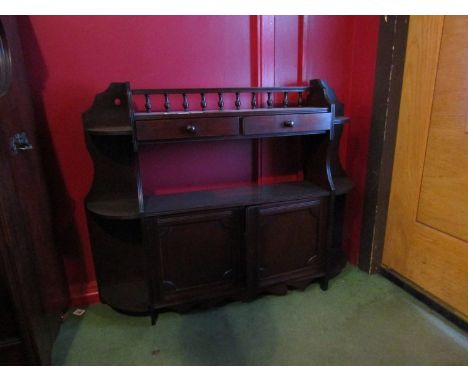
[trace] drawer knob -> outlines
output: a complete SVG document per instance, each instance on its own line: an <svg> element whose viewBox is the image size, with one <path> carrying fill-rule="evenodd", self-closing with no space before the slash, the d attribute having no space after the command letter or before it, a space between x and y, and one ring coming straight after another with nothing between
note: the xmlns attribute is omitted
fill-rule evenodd
<svg viewBox="0 0 468 382"><path fill-rule="evenodd" d="M186 127L186 131L189 133L194 134L197 132L197 127L194 125L187 125Z"/></svg>
<svg viewBox="0 0 468 382"><path fill-rule="evenodd" d="M294 127L295 123L293 120L286 120L288 121L284 121L283 125L285 126L283 127L287 127L291 128Z"/></svg>

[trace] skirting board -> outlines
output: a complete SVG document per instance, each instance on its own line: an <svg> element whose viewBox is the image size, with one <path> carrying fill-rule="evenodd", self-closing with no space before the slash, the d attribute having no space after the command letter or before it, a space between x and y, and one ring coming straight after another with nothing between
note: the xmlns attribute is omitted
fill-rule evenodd
<svg viewBox="0 0 468 382"><path fill-rule="evenodd" d="M70 293L71 299L70 303L71 307L79 307L83 306L96 304L100 302L99 294L96 282L91 282L85 285L75 285L70 287Z"/></svg>

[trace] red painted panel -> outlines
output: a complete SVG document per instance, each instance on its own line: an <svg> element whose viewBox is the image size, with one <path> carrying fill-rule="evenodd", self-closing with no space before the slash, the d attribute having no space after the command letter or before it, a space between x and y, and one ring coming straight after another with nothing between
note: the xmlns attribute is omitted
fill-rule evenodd
<svg viewBox="0 0 468 382"><path fill-rule="evenodd" d="M365 183L367 172L367 161L369 137L371 122L375 69L380 18L376 16L360 16L355 18L354 29L352 59L352 65L350 69L350 85L349 100L347 109L351 119L346 139L347 147L347 152L345 164L348 174L356 186L348 197L347 209L345 214L344 239L344 246L352 263L357 263L359 255L363 208Z"/></svg>
<svg viewBox="0 0 468 382"><path fill-rule="evenodd" d="M354 20L354 16L308 16L308 48L305 57L307 79L313 79L318 78L326 80L335 91L339 99L348 104L348 95L351 76L350 70L353 48Z"/></svg>
<svg viewBox="0 0 468 382"><path fill-rule="evenodd" d="M275 37L275 48L274 52L275 64L274 82L275 86L292 86L297 85L297 70L299 57L298 46L298 16L275 16L275 29L274 33Z"/></svg>
<svg viewBox="0 0 468 382"><path fill-rule="evenodd" d="M370 118L370 108L378 17L308 16L301 20L296 16L156 16L132 17L106 16L33 16L20 19L25 53L39 121L44 125L43 141L47 143L49 134L54 146L46 149L48 169L58 168L57 175L51 178L57 210L57 231L61 249L65 256L70 286L76 302L92 301L95 291L95 279L83 202L92 180L92 164L85 146L80 114L90 107L95 94L105 89L111 81L130 81L133 87L189 87L269 85L296 84L298 73L303 73L304 79L321 78L327 80L344 102L353 120L349 137L345 136L344 149L348 138L350 145L349 155L342 151L349 173L360 186L355 198L362 198L362 180L365 173L366 142ZM177 151L144 149L142 162L146 192L160 192L198 187L215 187L248 182L253 177L251 165L253 147L248 141L226 143L200 144L201 151L186 148L183 144L172 145ZM270 143L261 156L264 182L288 180L296 167L298 150L292 145L278 145ZM348 215L355 231L347 233L349 238L360 230L360 210L351 203ZM167 169L163 177L155 177L151 165ZM356 239L346 241L348 246L355 255ZM177 163L182 164L182 170L175 171ZM300 36L299 30L303 25L306 31ZM368 81L363 87L361 81Z"/></svg>
<svg viewBox="0 0 468 382"><path fill-rule="evenodd" d="M354 24L355 16L307 16L307 51L304 58L306 65L307 80L319 78L326 80L335 91L338 97L346 106L345 112L349 116L349 97L352 60L354 28ZM343 134L342 141L340 148L340 156L344 165L346 164L347 142L347 137L348 129L345 129Z"/></svg>
<svg viewBox="0 0 468 382"><path fill-rule="evenodd" d="M274 26L273 33L274 48L269 57L273 64L274 69L272 86L293 86L298 84L297 79L298 66L302 64L300 57L298 46L298 16L274 16ZM261 142L261 178L260 183L271 183L283 181L293 181L298 179L300 146L297 139L268 139ZM282 103L282 95L278 94L275 98L275 102ZM296 100L295 94L289 96L291 104Z"/></svg>
<svg viewBox="0 0 468 382"><path fill-rule="evenodd" d="M174 192L191 191L210 188L219 188L238 185L244 185L252 183L252 146L250 142L240 141L233 141L174 143L155 146L144 146L140 148L140 168L143 180L143 190L146 195Z"/></svg>

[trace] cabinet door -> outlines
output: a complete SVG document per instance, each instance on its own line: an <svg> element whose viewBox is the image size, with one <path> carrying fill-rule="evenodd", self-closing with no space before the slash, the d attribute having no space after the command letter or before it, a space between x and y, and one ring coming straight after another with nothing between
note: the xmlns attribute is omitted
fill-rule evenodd
<svg viewBox="0 0 468 382"><path fill-rule="evenodd" d="M249 277L250 283L260 287L285 282L289 280L304 280L308 278L320 277L324 274L326 239L326 203L323 198L309 201L292 202L251 207L247 209L247 236L248 256L250 267L253 272Z"/></svg>
<svg viewBox="0 0 468 382"><path fill-rule="evenodd" d="M173 301L177 302L224 293L233 288L239 279L240 243L240 218L238 210L220 210L211 212L181 214L155 218L158 244L155 277L162 300L168 302Z"/></svg>

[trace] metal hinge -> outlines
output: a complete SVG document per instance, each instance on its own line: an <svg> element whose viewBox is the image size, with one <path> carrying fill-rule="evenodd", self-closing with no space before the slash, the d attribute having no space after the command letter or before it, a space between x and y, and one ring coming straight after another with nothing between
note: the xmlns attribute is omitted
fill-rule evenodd
<svg viewBox="0 0 468 382"><path fill-rule="evenodd" d="M13 154L18 154L18 150L19 151L33 150L33 146L31 145L25 132L21 132L16 134L11 137L10 142L10 149Z"/></svg>

